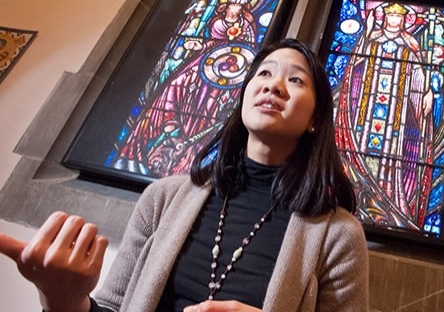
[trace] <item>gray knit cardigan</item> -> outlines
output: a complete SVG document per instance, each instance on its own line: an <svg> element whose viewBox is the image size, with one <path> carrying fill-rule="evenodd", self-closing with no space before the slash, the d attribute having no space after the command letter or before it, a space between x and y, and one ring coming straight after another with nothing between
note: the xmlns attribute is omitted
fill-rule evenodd
<svg viewBox="0 0 444 312"><path fill-rule="evenodd" d="M318 217L309 218L292 215L289 222L263 304L262 311L279 312L299 311L304 312L316 311L353 312L368 311L368 253L365 237L359 221L344 209L338 207L336 210ZM121 243L118 253L101 289L96 293L95 298L100 305L114 311L131 312L154 312L159 301L176 258L211 190L211 184L201 187L193 186L189 176L175 176L158 180L147 187L137 203Z"/></svg>

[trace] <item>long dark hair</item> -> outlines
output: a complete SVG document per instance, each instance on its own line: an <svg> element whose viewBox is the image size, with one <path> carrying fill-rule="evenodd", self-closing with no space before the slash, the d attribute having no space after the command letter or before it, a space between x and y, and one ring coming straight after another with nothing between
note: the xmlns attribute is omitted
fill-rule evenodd
<svg viewBox="0 0 444 312"><path fill-rule="evenodd" d="M242 162L243 152L247 144L248 132L242 120L241 113L245 89L250 80L254 77L259 66L267 56L278 49L287 48L295 49L304 55L310 68L315 88L316 101L313 117L314 132L305 132L301 137L298 144L279 169L272 186L271 194L272 202L276 208L286 209L304 216L313 216L323 214L339 205L354 213L356 206L356 200L350 181L345 174L343 166L336 146L334 137L335 133L333 121L333 100L330 85L324 67L316 55L300 42L294 39L285 39L280 42L266 47L259 52L253 61L244 81L240 95L240 103L226 121L223 127L209 143L199 152L194 161L191 170L191 178L194 184L202 185L210 180L219 196L232 196L243 187ZM207 164L210 157L212 162Z"/></svg>

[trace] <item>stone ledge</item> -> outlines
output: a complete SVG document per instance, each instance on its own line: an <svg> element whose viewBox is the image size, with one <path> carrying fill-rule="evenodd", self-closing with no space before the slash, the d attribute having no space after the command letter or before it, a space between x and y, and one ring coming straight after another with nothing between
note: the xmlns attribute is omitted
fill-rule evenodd
<svg viewBox="0 0 444 312"><path fill-rule="evenodd" d="M403 254L395 248L390 252L390 245L380 245L378 249L374 250L370 241L369 246L370 280L370 306L374 311L387 312L413 312L444 311L444 265L441 252L425 251L424 246L415 246L420 248L415 249L406 247ZM417 254L423 249L425 254L421 255ZM429 257L429 262L424 258Z"/></svg>

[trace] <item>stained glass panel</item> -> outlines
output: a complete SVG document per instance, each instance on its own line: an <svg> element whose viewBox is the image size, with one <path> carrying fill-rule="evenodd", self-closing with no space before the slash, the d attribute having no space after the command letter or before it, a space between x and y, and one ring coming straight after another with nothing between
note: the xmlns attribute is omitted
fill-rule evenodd
<svg viewBox="0 0 444 312"><path fill-rule="evenodd" d="M340 5L326 62L326 68L336 101L335 119L337 144L343 154L347 170L354 183L359 205L359 218L366 223L415 231L426 236L439 237L441 229L443 182L443 138L444 132L443 107L444 47L444 5L420 5L409 2L399 2L343 0Z"/></svg>
<svg viewBox="0 0 444 312"><path fill-rule="evenodd" d="M294 5L294 1L272 0L186 0L159 1L159 6L143 28L129 52L94 108L65 158L65 165L82 170L139 181L146 181L170 175L187 173L196 154L215 134L237 104L243 79L254 57L264 42L284 37L284 27ZM158 54L154 54L153 46L161 46ZM169 31L168 25L172 23L177 18Z"/></svg>

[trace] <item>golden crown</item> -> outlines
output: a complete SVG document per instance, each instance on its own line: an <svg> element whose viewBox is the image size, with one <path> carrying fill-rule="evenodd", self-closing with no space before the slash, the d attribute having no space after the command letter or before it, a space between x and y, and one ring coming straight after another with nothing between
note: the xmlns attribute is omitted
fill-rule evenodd
<svg viewBox="0 0 444 312"><path fill-rule="evenodd" d="M392 13L405 15L407 13L407 9L401 5L396 3L387 6L383 9L385 14Z"/></svg>

